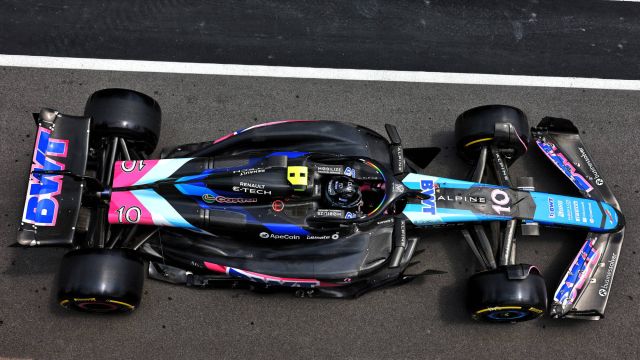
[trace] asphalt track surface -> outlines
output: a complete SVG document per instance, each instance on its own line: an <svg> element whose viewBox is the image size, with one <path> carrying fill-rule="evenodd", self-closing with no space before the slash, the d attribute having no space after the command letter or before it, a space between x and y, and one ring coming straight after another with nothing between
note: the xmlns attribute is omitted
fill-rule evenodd
<svg viewBox="0 0 640 360"><path fill-rule="evenodd" d="M640 4L632 2L589 0L543 0L521 1L495 0L239 0L235 1L133 0L122 1L78 0L38 1L30 0L9 0L0 2L0 54L212 63L422 71L640 79Z"/></svg>
<svg viewBox="0 0 640 360"><path fill-rule="evenodd" d="M421 359L580 358L638 358L638 339L640 335L640 261L637 225L640 215L639 144L637 105L640 99L638 92L593 90L295 79L287 79L8 68L0 68L0 145L2 177L0 197L0 358L226 358L417 358ZM510 104L524 109L533 125L544 115L574 119L599 169L620 200L628 227L605 319L598 322L544 319L515 325L495 325L471 322L464 309L465 281L474 270L472 254L457 231L425 232L420 267L448 271L403 286L376 291L356 300L298 299L287 294L261 295L242 290L199 290L147 280L142 306L130 316L93 316L66 311L54 303L53 280L64 249L44 248L27 249L7 247L15 241L33 145L34 126L30 114L45 106L72 114L81 114L87 97L95 90L108 87L132 88L154 96L163 108L162 146L213 139L239 128L277 119L336 119L358 123L382 132L384 122L396 124L406 146L441 146L443 151L427 171L433 175L462 178L468 169L454 154L452 129L455 117L469 107L492 103ZM545 229L539 238L519 238L518 260L540 265L552 292L585 238L581 233ZM515 174L534 174L540 190L559 192L569 191L568 181L534 149L512 169Z"/></svg>

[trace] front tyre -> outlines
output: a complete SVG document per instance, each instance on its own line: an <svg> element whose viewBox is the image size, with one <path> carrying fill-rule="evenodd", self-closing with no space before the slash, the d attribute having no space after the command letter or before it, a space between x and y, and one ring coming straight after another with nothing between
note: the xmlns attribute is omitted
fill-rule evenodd
<svg viewBox="0 0 640 360"><path fill-rule="evenodd" d="M477 159L478 154L483 146L494 146L500 149L504 157L510 164L526 152L530 136L530 128L525 114L519 108L503 105L487 105L470 109L464 112L456 119L455 130L456 144L459 156L467 162L472 163ZM502 134L496 134L496 127L507 126L508 131Z"/></svg>
<svg viewBox="0 0 640 360"><path fill-rule="evenodd" d="M66 308L85 312L100 313L128 313L136 309L140 304L145 274L144 263L135 251L128 249L81 249L69 252L63 257L58 277L57 300L60 305Z"/></svg>
<svg viewBox="0 0 640 360"><path fill-rule="evenodd" d="M525 321L534 319L543 315L547 307L547 293L544 279L537 268L530 265L521 264L515 265L503 266L499 268L474 274L470 279L468 285L467 304L473 319L491 322L508 323Z"/></svg>

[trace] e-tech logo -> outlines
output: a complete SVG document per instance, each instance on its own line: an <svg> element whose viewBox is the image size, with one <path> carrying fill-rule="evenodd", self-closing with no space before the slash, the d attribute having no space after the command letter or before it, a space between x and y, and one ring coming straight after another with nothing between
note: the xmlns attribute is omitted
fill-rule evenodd
<svg viewBox="0 0 640 360"><path fill-rule="evenodd" d="M422 207L422 213L428 213L432 215L436 215L436 204L434 195L435 193L435 188L433 180L421 180L420 184L421 192L422 194L429 195L429 198L425 199L421 201Z"/></svg>
<svg viewBox="0 0 640 360"><path fill-rule="evenodd" d="M51 132L48 128L39 127L32 161L31 174L29 181L22 222L40 226L55 226L58 212L59 206L56 196L60 194L62 190L63 175L46 175L34 173L36 169L57 171L65 169L65 165L52 159L51 156L60 157L67 157L68 147L68 140L54 139L50 138Z"/></svg>
<svg viewBox="0 0 640 360"><path fill-rule="evenodd" d="M233 186L232 189L235 192L241 192L247 194L266 195L270 195L273 193L269 190L259 189L254 188L250 188L235 186Z"/></svg>

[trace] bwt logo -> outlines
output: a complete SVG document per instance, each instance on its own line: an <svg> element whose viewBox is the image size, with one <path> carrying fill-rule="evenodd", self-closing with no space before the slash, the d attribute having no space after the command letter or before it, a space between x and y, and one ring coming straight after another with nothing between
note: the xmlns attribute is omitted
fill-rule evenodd
<svg viewBox="0 0 640 360"><path fill-rule="evenodd" d="M22 221L28 223L40 226L55 226L59 207L56 196L60 194L62 189L62 175L44 175L32 172L37 169L48 170L65 170L65 165L52 159L51 156L60 157L67 157L68 145L68 140L50 139L51 131L45 128L39 127L32 161L31 174L28 186L26 202Z"/></svg>
<svg viewBox="0 0 640 360"><path fill-rule="evenodd" d="M429 198L421 201L422 207L422 213L428 213L432 215L436 214L435 191L434 183L433 180L421 180L420 184L421 192L422 194L429 195Z"/></svg>
<svg viewBox="0 0 640 360"><path fill-rule="evenodd" d="M560 169L561 169L568 178L580 189L588 193L593 190L593 186L581 175L567 158L559 151L555 145L544 142L540 140L536 140L537 144L556 165Z"/></svg>
<svg viewBox="0 0 640 360"><path fill-rule="evenodd" d="M554 200L550 197L548 197L548 202L549 218L555 218L555 209Z"/></svg>

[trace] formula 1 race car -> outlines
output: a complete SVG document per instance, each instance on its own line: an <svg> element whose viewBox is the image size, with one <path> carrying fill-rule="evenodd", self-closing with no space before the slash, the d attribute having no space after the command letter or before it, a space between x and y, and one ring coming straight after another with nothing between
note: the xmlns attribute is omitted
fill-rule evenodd
<svg viewBox="0 0 640 360"><path fill-rule="evenodd" d="M121 89L102 89L87 100L84 117L68 116L47 108L35 115L37 133L25 205L17 242L23 246L66 246L74 248L64 256L58 277L57 300L64 307L90 312L130 312L140 305L145 272L154 279L197 287L246 287L256 290L290 289L299 297L356 297L371 290L409 281L420 274L408 274L420 235L417 228L451 226L462 233L482 268L468 280L468 306L473 318L498 322L514 322L537 318L549 309L550 316L597 319L603 316L623 238L624 222L617 202L582 143L577 129L568 119L546 118L531 130L523 112L510 106L492 105L469 109L457 119L455 129L458 153L473 167L466 181L419 174L437 154L436 148L403 149L396 127L386 124L388 139L369 129L348 123L329 121L286 120L253 126L212 141L185 145L163 150L158 159L147 158L157 146L161 125L161 109L156 101L142 93ZM544 279L536 266L515 263L515 230L519 226L525 234L536 234L540 225L582 230L589 235L557 288L549 307ZM507 167L526 152L531 143L538 147L578 189L582 198L534 191L530 177L514 186ZM481 182L491 178L495 184Z"/></svg>

